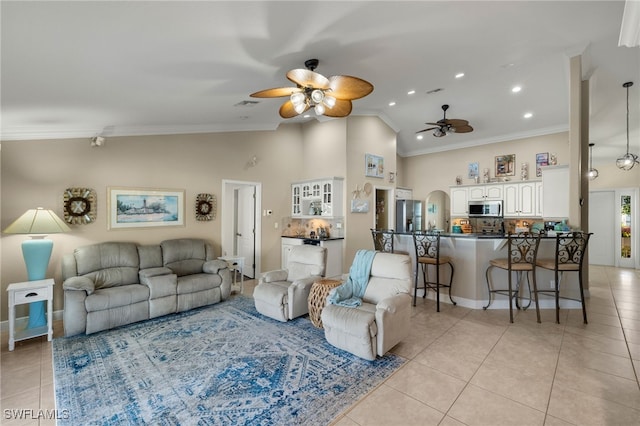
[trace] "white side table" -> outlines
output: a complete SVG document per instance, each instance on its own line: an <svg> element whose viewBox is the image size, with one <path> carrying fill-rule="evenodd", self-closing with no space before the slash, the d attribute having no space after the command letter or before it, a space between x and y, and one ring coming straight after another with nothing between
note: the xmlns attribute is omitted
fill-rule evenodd
<svg viewBox="0 0 640 426"><path fill-rule="evenodd" d="M7 288L8 296L9 320L9 351L13 351L15 346L15 342L44 335L48 335L48 341L52 341L53 333L52 317L53 307L52 308L54 279L40 280L9 284ZM15 327L15 306L47 300L47 324L39 327L29 328L16 332Z"/></svg>
<svg viewBox="0 0 640 426"><path fill-rule="evenodd" d="M245 258L243 257L231 256L222 256L217 259L226 261L230 270L233 271L233 286L237 285L236 284L236 271L240 272L240 293L244 292L243 291L243 287L244 277L243 271Z"/></svg>

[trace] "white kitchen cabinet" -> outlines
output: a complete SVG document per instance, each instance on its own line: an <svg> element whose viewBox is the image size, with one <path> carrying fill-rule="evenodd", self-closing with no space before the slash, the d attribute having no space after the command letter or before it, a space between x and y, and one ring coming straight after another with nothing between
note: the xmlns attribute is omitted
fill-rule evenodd
<svg viewBox="0 0 640 426"><path fill-rule="evenodd" d="M292 216L297 217L302 215L302 206L301 202L302 198L302 185L298 184L293 184L291 188L292 198L292 207L291 212Z"/></svg>
<svg viewBox="0 0 640 426"><path fill-rule="evenodd" d="M543 217L543 186L542 182L538 181L539 182L535 182L536 200L536 212L535 216L538 217Z"/></svg>
<svg viewBox="0 0 640 426"><path fill-rule="evenodd" d="M468 187L450 187L450 203L451 201L450 210L450 214L452 217L463 216L468 216Z"/></svg>
<svg viewBox="0 0 640 426"><path fill-rule="evenodd" d="M536 217L536 182L520 182L518 183L510 183L504 185L504 217Z"/></svg>
<svg viewBox="0 0 640 426"><path fill-rule="evenodd" d="M559 166L550 166L542 167L543 202L542 209L542 214L545 219L564 219L569 217L569 165L561 165Z"/></svg>
<svg viewBox="0 0 640 426"><path fill-rule="evenodd" d="M413 193L412 189L404 188L396 188L395 191L395 198L398 200L413 199Z"/></svg>
<svg viewBox="0 0 640 426"><path fill-rule="evenodd" d="M303 239L299 238L295 238L281 237L281 269L285 269L288 262L288 257L291 250L294 246L298 246L303 244Z"/></svg>
<svg viewBox="0 0 640 426"><path fill-rule="evenodd" d="M492 184L490 185L482 185L472 186L468 187L468 201L487 200L503 200L503 184Z"/></svg>
<svg viewBox="0 0 640 426"><path fill-rule="evenodd" d="M292 217L303 218L311 218L320 216L325 218L329 217L344 216L343 205L343 178L333 177L334 178L317 179L292 183ZM318 208L320 212L316 215L310 214L312 205Z"/></svg>

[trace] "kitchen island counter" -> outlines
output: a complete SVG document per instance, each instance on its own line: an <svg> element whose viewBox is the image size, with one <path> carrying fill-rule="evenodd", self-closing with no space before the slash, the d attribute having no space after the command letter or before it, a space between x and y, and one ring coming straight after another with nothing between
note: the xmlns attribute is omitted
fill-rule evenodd
<svg viewBox="0 0 640 426"><path fill-rule="evenodd" d="M452 289L452 296L458 305L474 309L481 309L488 304L489 296L485 276L490 260L507 257L507 238L502 234L471 234L441 233L441 256L449 256L454 266L454 273ZM410 254L414 275L416 270L415 248L412 233L394 233L394 245L395 251ZM574 298L579 297L576 273L568 273L563 279L560 295ZM555 258L555 236L545 236L541 238L538 254L538 258ZM550 289L555 277L553 272L540 268L536 268L536 275L538 288ZM506 272L493 267L489 277L497 287L505 287L508 278ZM508 309L508 300L506 296L496 295L489 309ZM555 303L552 298L542 296L540 303L540 309L555 309ZM445 283L449 281L450 268L441 268L440 275L441 282ZM572 301L561 300L561 308L580 308L580 304ZM450 303L449 299L441 295L441 302ZM427 297L435 299L435 292L429 292ZM431 268L430 273L433 279L435 274ZM420 289L418 296L423 296Z"/></svg>

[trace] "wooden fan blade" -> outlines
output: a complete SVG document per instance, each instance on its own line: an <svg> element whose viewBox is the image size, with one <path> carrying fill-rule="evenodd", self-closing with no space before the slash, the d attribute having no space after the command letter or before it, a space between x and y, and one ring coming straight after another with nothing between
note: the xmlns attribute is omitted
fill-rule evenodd
<svg viewBox="0 0 640 426"><path fill-rule="evenodd" d="M416 133L420 133L428 131L437 129L439 127L429 127L431 128L427 128L416 132ZM429 124L431 123L426 123Z"/></svg>
<svg viewBox="0 0 640 426"><path fill-rule="evenodd" d="M352 100L361 98L371 93L374 88L372 84L362 79L355 77L343 75L338 76L333 76L329 78L330 86L331 90L330 95L338 99L345 99Z"/></svg>
<svg viewBox="0 0 640 426"><path fill-rule="evenodd" d="M329 79L318 73L305 69L294 69L287 72L286 77L291 81L302 87L310 87L320 89L329 89L330 85Z"/></svg>
<svg viewBox="0 0 640 426"><path fill-rule="evenodd" d="M435 122L437 123L430 122L426 122L425 124L434 126L438 126L439 127L446 124L447 123L441 122Z"/></svg>
<svg viewBox="0 0 640 426"><path fill-rule="evenodd" d="M331 108L326 108L324 115L331 117L346 117L351 113L352 109L352 101L348 100L337 99L335 105Z"/></svg>
<svg viewBox="0 0 640 426"><path fill-rule="evenodd" d="M454 126L455 130L455 133L466 133L471 132L473 131L473 127L469 125L465 125L463 126Z"/></svg>
<svg viewBox="0 0 640 426"><path fill-rule="evenodd" d="M293 93L302 91L302 89L295 87L283 87L277 88L268 89L256 92L250 95L251 97L264 98L289 97Z"/></svg>
<svg viewBox="0 0 640 426"><path fill-rule="evenodd" d="M280 108L279 112L282 118L292 118L298 116L299 114L295 109L292 102L288 99ZM308 104L303 112L310 108L309 107Z"/></svg>
<svg viewBox="0 0 640 426"><path fill-rule="evenodd" d="M444 123L452 126L457 128L457 127L461 126L460 127L467 125L468 125L469 122L467 120L457 119L446 119L445 118Z"/></svg>

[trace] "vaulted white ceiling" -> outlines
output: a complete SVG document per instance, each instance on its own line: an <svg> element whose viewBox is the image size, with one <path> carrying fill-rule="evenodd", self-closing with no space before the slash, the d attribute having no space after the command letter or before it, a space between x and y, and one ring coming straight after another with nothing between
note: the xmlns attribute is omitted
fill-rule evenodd
<svg viewBox="0 0 640 426"><path fill-rule="evenodd" d="M407 156L568 130L569 103L568 88L569 57L582 54L584 76L590 79L590 140L595 143L594 162L613 161L626 150L626 93L622 83L634 80L630 93L631 152L640 154L640 47L617 47L625 1L445 1L401 1L165 2L23 2L1 1L1 138L6 140L275 129L282 121L302 122L316 117L283 120L277 112L284 99L253 99L249 94L262 89L293 85L284 76L289 69L304 68L305 59L319 58L318 72L324 75L354 75L369 81L376 87L370 96L354 101L353 115L378 115L398 132L398 153ZM442 117L441 104L451 105L446 118L468 119L475 131L436 138L427 132L420 142L414 133ZM515 95L510 89L517 84L523 89ZM533 114L528 120L522 117L527 111ZM260 103L244 105L249 100Z"/></svg>

